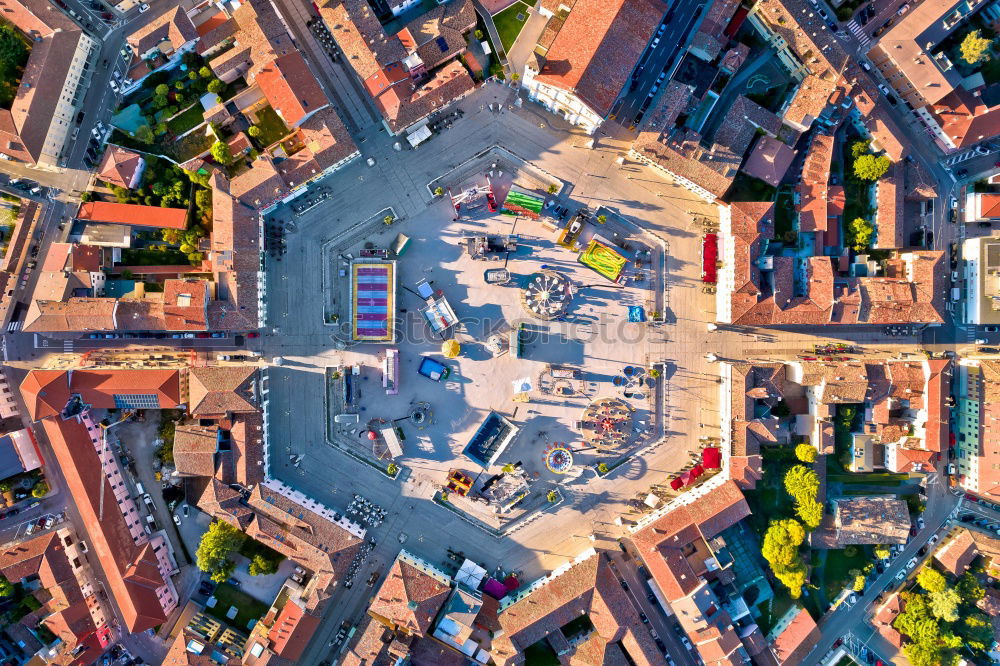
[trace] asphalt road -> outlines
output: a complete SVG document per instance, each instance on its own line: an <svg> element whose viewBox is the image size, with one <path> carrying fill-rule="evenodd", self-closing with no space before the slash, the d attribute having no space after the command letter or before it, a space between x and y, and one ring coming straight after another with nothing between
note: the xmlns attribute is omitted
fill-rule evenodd
<svg viewBox="0 0 1000 666"><path fill-rule="evenodd" d="M669 0L669 6L664 15L663 31L655 33L652 41L659 40L655 47L647 47L640 59L640 64L632 74L633 78L628 88L613 106L610 117L626 128L636 125L641 119L640 112L647 110L664 82L668 81L672 72L683 56L688 40L701 20L705 3L700 0ZM658 89L653 91L654 84Z"/></svg>

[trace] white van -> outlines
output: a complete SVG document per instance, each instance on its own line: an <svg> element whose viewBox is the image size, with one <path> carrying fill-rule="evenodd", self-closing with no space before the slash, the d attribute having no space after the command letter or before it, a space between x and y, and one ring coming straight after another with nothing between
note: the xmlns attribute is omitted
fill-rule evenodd
<svg viewBox="0 0 1000 666"><path fill-rule="evenodd" d="M342 424L355 424L359 422L359 414L343 413L341 414L335 415L334 419L335 423Z"/></svg>
<svg viewBox="0 0 1000 666"><path fill-rule="evenodd" d="M136 482L136 485L137 493L141 496L145 494L145 491L143 486L141 482Z"/></svg>

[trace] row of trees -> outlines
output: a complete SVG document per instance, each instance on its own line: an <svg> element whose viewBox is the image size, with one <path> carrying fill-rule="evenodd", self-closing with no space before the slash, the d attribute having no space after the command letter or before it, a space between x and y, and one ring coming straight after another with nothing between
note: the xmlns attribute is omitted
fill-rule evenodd
<svg viewBox="0 0 1000 666"><path fill-rule="evenodd" d="M910 640L903 649L912 666L935 666L955 663L959 656L952 651L963 647L982 653L992 644L993 632L989 618L976 607L976 602L983 598L985 592L971 572L959 577L955 584L951 584L944 574L927 565L917 575L918 590L900 593L905 606L892 625Z"/></svg>
<svg viewBox="0 0 1000 666"><path fill-rule="evenodd" d="M806 443L799 443L794 450L796 459L805 464L797 464L788 469L783 478L783 486L786 493L794 499L794 510L797 517L772 520L764 535L762 554L769 564L775 577L788 588L791 598L799 598L807 578L807 567L800 550L808 531L816 529L822 521L823 507L817 500L819 485L819 478L815 471L805 465L816 461L817 453L814 447Z"/></svg>

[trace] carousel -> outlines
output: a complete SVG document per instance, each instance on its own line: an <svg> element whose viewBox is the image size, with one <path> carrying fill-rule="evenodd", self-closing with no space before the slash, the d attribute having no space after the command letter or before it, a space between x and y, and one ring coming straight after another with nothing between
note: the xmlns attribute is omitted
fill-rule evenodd
<svg viewBox="0 0 1000 666"><path fill-rule="evenodd" d="M565 315L573 298L572 283L565 275L549 270L545 270L530 275L526 287L521 291L521 306L532 316L545 320L553 320Z"/></svg>
<svg viewBox="0 0 1000 666"><path fill-rule="evenodd" d="M567 443L555 442L547 446L543 452L543 459L547 469L554 474L565 474L569 472L573 465L573 454Z"/></svg>
<svg viewBox="0 0 1000 666"><path fill-rule="evenodd" d="M633 421L634 409L624 400L617 398L601 398L590 403L584 410L581 421L583 439L587 443L601 451L615 451L620 449L630 441L633 430Z"/></svg>

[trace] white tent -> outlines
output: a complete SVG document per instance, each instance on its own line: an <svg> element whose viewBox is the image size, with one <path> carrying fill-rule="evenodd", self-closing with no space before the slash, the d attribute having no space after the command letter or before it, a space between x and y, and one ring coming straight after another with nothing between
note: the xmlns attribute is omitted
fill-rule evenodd
<svg viewBox="0 0 1000 666"><path fill-rule="evenodd" d="M486 570L467 558L463 563L459 571L454 578L456 582L464 585L472 590L478 590L481 584L483 579L487 574Z"/></svg>
<svg viewBox="0 0 1000 666"><path fill-rule="evenodd" d="M407 139L411 146L415 148L419 144L427 139L431 137L431 132L428 126L425 124L407 135Z"/></svg>

